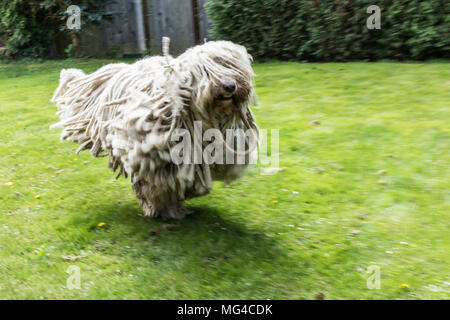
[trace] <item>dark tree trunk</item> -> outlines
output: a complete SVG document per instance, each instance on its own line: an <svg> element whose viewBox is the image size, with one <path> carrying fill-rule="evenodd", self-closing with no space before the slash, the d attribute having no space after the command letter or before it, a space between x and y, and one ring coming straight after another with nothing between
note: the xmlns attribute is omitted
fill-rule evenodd
<svg viewBox="0 0 450 320"><path fill-rule="evenodd" d="M77 58L80 56L80 42L79 35L74 31L76 30L71 30L71 38L72 44L74 48L74 53Z"/></svg>

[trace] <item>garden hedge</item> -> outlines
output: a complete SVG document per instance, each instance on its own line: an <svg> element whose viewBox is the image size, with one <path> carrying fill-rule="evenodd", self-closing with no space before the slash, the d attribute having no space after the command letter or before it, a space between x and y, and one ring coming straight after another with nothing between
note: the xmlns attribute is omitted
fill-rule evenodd
<svg viewBox="0 0 450 320"><path fill-rule="evenodd" d="M212 38L229 40L245 45L255 58L264 59L323 61L371 60L384 59L413 59L448 58L450 50L450 2L446 0L431 0L427 1L413 0L288 0L209 0L206 5L206 9L212 21L210 32ZM381 10L381 29L367 29L366 22L371 14L365 11L371 5L378 5Z"/></svg>

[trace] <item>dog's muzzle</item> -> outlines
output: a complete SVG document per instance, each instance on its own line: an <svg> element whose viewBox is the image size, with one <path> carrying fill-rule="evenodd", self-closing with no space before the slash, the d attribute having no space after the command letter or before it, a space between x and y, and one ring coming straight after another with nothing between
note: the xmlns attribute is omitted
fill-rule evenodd
<svg viewBox="0 0 450 320"><path fill-rule="evenodd" d="M232 99L233 95L236 91L237 89L237 85L235 80L226 80L222 82L221 87L221 100L227 100Z"/></svg>

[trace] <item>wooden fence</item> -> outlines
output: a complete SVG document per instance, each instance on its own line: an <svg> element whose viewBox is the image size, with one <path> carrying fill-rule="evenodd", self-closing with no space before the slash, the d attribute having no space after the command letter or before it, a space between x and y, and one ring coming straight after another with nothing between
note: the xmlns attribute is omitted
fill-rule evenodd
<svg viewBox="0 0 450 320"><path fill-rule="evenodd" d="M108 56L118 56L143 53L157 54L161 53L161 40L163 36L171 37L170 53L174 55L184 52L188 48L196 44L201 43L208 38L207 31L210 25L210 21L204 9L204 5L208 0L118 0L107 9L117 14L113 22L102 22L99 26L90 28L88 32L84 32L81 41L82 51L88 54L101 57Z"/></svg>

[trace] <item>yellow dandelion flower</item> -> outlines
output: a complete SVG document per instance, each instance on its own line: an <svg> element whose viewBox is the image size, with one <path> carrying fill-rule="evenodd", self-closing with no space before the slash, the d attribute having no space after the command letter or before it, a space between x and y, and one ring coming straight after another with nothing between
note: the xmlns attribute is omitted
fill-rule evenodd
<svg viewBox="0 0 450 320"><path fill-rule="evenodd" d="M39 195L35 195L34 198L36 199L40 199L41 196Z"/></svg>
<svg viewBox="0 0 450 320"><path fill-rule="evenodd" d="M102 227L106 224L104 222L100 222L100 224L99 222L97 226L100 227Z"/></svg>
<svg viewBox="0 0 450 320"><path fill-rule="evenodd" d="M4 185L8 186L12 186L13 184L13 182L8 182Z"/></svg>
<svg viewBox="0 0 450 320"><path fill-rule="evenodd" d="M409 288L409 285L407 284L402 284L401 283L400 288L405 289Z"/></svg>
<svg viewBox="0 0 450 320"><path fill-rule="evenodd" d="M79 158L74 158L74 161L77 161L78 159Z"/></svg>

